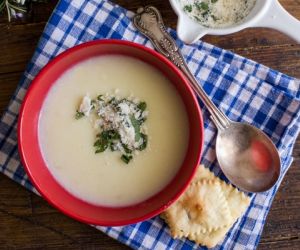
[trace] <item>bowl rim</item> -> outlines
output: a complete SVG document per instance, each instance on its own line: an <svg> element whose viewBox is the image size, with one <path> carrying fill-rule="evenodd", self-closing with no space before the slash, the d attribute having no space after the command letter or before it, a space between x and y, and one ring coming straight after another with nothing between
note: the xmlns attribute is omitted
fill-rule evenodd
<svg viewBox="0 0 300 250"><path fill-rule="evenodd" d="M178 199L183 192L185 191L195 174L198 167L203 150L204 138L204 125L202 113L197 101L196 96L187 80L179 69L175 65L162 55L152 49L148 48L143 45L128 41L113 39L104 39L102 40L96 40L82 43L66 50L58 55L47 63L38 73L32 81L28 89L22 102L21 107L19 112L17 132L18 140L18 149L21 161L22 164L29 178L33 185L46 201L54 207L66 215L81 222L97 225L106 226L122 226L137 223L153 217L162 212ZM186 88L190 93L194 103L198 105L195 107L199 115L200 133L202 135L199 141L199 147L200 149L197 156L197 165L193 167L192 173L184 184L174 196L170 198L168 203L141 216L116 222L110 223L103 222L99 220L92 220L85 218L70 210L58 204L50 198L49 198L45 189L44 191L37 182L27 163L25 150L22 144L23 114L29 98L35 87L40 81L41 78L46 74L50 68L64 58L77 51L87 47L101 44L108 45L116 45L133 47L136 49L141 50L147 53L161 61L172 71L179 77L181 82L186 85ZM59 182L53 177L56 183L63 188ZM68 191L66 191L77 199L81 199L75 196ZM156 195L165 189L165 188L153 195ZM87 202L84 203L96 206ZM139 204L144 202L142 200ZM125 207L132 207L130 205ZM49 171L51 175L53 174Z"/></svg>

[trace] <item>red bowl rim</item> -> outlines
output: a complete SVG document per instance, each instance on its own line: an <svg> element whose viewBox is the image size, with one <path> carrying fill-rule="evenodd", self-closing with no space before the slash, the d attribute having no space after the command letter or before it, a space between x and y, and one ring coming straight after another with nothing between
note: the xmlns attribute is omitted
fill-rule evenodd
<svg viewBox="0 0 300 250"><path fill-rule="evenodd" d="M28 176L33 185L46 201L54 207L68 216L84 223L105 226L122 226L137 223L151 218L161 213L177 200L187 188L194 176L198 167L202 155L204 140L204 126L202 113L195 94L192 89L188 81L180 70L170 61L165 57L154 50L143 45L128 41L112 39L104 39L102 40L96 40L82 43L66 50L48 62L40 71L32 81L26 93L20 108L18 120L17 137L18 135L18 149L21 161ZM45 191L38 185L33 176L29 167L26 163L24 149L22 146L22 119L24 110L29 96L39 82L39 80L43 75L47 74L47 70L62 59L79 50L85 47L94 46L94 45L105 44L125 45L139 49L157 58L169 67L180 79L190 93L194 103L196 104L196 108L199 115L200 133L202 135L199 141L199 147L200 149L197 158L198 164L193 167L192 173L185 183L174 196L170 199L168 203L142 216L131 219L110 223L102 222L98 220L96 221L83 218L69 210L57 204L47 196ZM53 177L58 184L57 180Z"/></svg>

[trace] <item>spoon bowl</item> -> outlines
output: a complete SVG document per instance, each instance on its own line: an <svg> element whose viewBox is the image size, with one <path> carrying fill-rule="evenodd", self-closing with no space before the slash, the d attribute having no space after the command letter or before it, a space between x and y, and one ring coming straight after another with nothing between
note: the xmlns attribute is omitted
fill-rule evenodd
<svg viewBox="0 0 300 250"><path fill-rule="evenodd" d="M248 124L235 122L230 122L228 127L224 129L219 128L218 135L216 141L216 150L217 158L221 168L225 175L232 183L245 191L254 192L262 192L268 190L274 185L278 178L280 173L280 160L277 149L271 140L260 130L255 127Z"/></svg>

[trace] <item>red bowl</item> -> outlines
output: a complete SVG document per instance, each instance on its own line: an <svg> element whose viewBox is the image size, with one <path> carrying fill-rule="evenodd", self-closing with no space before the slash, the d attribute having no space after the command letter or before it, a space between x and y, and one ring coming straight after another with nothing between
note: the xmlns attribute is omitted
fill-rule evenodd
<svg viewBox="0 0 300 250"><path fill-rule="evenodd" d="M107 226L117 226L135 223L148 219L160 213L170 205L181 195L188 185L192 178L198 166L203 145L203 122L201 112L195 96L187 81L179 70L169 61L164 57L153 50L145 47L141 45L130 42L118 40L98 40L82 44L69 49L58 56L51 61L44 67L33 81L28 91L21 108L18 124L18 144L22 162L28 175L36 188L47 201L67 215L83 222L91 224ZM42 156L38 141L38 122L41 109L48 92L57 79L69 68L82 61L95 56L107 55L108 54L119 54L137 58L157 68L173 83L183 100L188 114L190 134L187 154L182 165L177 174L173 179L163 190L146 200L138 204L125 207L113 207L97 206L83 201L71 194L62 187L50 173Z"/></svg>

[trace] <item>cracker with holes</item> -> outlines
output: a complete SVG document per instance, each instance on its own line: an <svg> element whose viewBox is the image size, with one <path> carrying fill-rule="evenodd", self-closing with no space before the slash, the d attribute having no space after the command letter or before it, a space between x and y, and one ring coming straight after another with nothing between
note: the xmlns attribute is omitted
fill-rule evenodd
<svg viewBox="0 0 300 250"><path fill-rule="evenodd" d="M179 238L186 237L199 244L209 247L214 247L217 243L223 239L225 235L235 222L244 212L249 205L250 199L246 195L235 188L216 177L214 174L204 167L200 165L192 182L185 193L169 208L160 216L166 221L170 228L171 235L175 238Z"/></svg>

